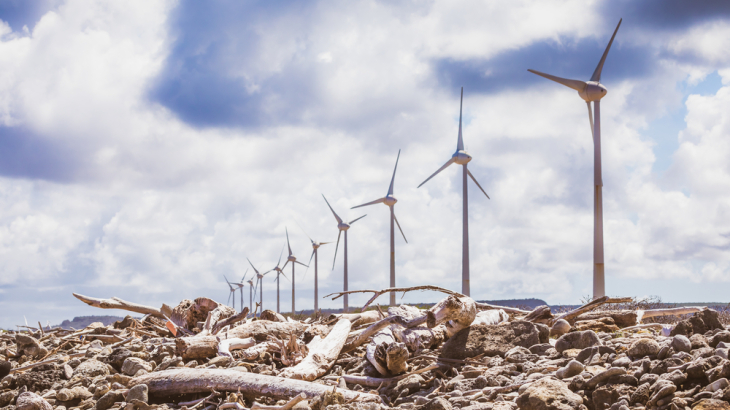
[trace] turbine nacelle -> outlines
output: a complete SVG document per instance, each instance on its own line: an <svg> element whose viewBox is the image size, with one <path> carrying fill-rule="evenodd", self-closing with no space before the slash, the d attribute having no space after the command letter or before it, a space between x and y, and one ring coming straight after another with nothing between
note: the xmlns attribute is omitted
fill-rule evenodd
<svg viewBox="0 0 730 410"><path fill-rule="evenodd" d="M289 257L288 255L287 261L290 262L296 262L296 257L294 255L290 255Z"/></svg>
<svg viewBox="0 0 730 410"><path fill-rule="evenodd" d="M453 161L457 164L461 165L465 165L466 164L472 160L472 156L468 154L465 150L458 150L452 155Z"/></svg>
<svg viewBox="0 0 730 410"><path fill-rule="evenodd" d="M346 231L350 228L350 224L343 222L341 224L340 222L337 226L340 231Z"/></svg>
<svg viewBox="0 0 730 410"><path fill-rule="evenodd" d="M577 92L579 95L585 102L598 101L607 95L607 88L598 82L596 81L587 81L585 86L582 91Z"/></svg>
<svg viewBox="0 0 730 410"><path fill-rule="evenodd" d="M396 202L397 204L397 200L394 196L390 195L387 195L387 196L383 198L383 203L388 206L391 207L395 205Z"/></svg>

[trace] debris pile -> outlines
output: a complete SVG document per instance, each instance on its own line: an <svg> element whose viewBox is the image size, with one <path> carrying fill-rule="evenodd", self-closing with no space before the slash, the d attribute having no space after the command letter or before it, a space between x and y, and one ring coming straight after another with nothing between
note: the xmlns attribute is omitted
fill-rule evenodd
<svg viewBox="0 0 730 410"><path fill-rule="evenodd" d="M546 305L527 311L478 303L469 297L444 289L428 286L397 291L429 289L449 295L427 311L406 305L297 321L267 310L257 318L206 298L183 301L173 308L165 305L158 309L116 299L100 299L74 295L85 303L102 308L123 309L145 315L140 320L128 316L108 327L96 322L81 330L29 328L25 331L0 333L0 409L6 410L197 410L380 409L394 407L411 410L589 409L594 410L661 409L730 409L730 334L712 308L692 308L641 310L602 310L610 303L625 303L626 299L599 298L569 312L554 314ZM641 324L643 319L660 315L686 315L677 325ZM391 289L376 291L366 306Z"/></svg>

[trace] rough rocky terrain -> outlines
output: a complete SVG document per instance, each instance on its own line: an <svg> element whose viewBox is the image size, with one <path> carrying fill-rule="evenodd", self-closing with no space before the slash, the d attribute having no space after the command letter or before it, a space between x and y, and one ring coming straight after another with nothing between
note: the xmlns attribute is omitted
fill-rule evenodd
<svg viewBox="0 0 730 410"><path fill-rule="evenodd" d="M269 310L255 317L205 298L183 301L175 307L151 308L116 299L77 298L95 307L132 310L145 316L138 320L129 316L108 326L95 322L81 330L27 328L23 331L0 333L0 409L5 410L121 410L184 409L188 410L263 409L379 409L393 407L412 410L509 410L588 409L592 410L663 409L730 409L730 333L711 309L694 308L654 311L606 310L614 300L603 298L557 316L546 305L527 311L476 303L466 296L444 290L449 296L427 311L403 306L296 321ZM640 320L661 314L685 315L674 326L642 324Z"/></svg>

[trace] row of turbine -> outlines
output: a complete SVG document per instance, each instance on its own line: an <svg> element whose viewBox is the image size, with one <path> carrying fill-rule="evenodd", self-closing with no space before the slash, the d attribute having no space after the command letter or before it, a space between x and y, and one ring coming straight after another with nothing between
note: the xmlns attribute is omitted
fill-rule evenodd
<svg viewBox="0 0 730 410"><path fill-rule="evenodd" d="M528 71L576 90L581 98L586 102L594 145L594 228L593 271L593 297L597 298L605 295L605 281L603 247L602 185L600 115L600 101L607 93L607 88L600 83L602 70L608 53L622 21L621 18L590 80L585 81L566 79L530 69ZM446 163L418 186L419 188L446 168L455 163L463 166L462 179L463 196L462 251L462 294L470 296L467 176L471 178L480 190L489 198L487 194L466 166L473 159L464 148L462 129L463 86L461 92L458 138L456 151ZM398 226L403 238L407 241L394 213L394 206L397 200L393 195L394 180L400 153L399 151L389 188L385 197L350 208L352 209L382 203L390 208L390 288L395 287L395 265L394 224ZM280 268L281 256L275 268L262 274L250 263L255 272L257 281L254 288L253 278L248 280L250 287L250 304L252 308L256 287L260 291L259 304L262 300L262 279L268 272L277 271L277 312L279 312L279 279L288 263L292 262L292 312L295 312L295 288L294 265L298 264L309 267L297 261L291 250L287 229L286 234L289 253L286 264ZM343 291L348 291L347 232L351 224L364 217L365 215L346 223L337 215L323 194L324 199L337 221L339 231L335 253L335 262L341 234L344 230L344 272ZM325 243L316 242L310 238L313 249L312 256L315 260L314 309L318 311L318 286L317 249ZM243 298L244 277L240 283L232 283L227 280L231 293L229 301L233 298L235 303L235 285L241 290L241 310L243 306ZM344 311L348 311L348 296L345 292L343 297ZM390 292L390 306L395 305L395 292ZM592 109L590 102L595 103Z"/></svg>

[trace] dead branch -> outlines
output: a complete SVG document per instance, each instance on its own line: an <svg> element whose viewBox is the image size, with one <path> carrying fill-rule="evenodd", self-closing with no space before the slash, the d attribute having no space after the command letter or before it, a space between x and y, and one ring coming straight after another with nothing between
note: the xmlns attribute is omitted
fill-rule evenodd
<svg viewBox="0 0 730 410"><path fill-rule="evenodd" d="M198 369L182 368L146 374L132 379L129 384L130 388L139 384L146 384L151 395L166 396L193 393L204 393L212 390L221 391L240 392L245 397L251 399L261 396L271 397L275 399L289 399L301 393L305 394L308 399L333 391L332 387L321 384L304 381L253 373L247 373L226 369ZM381 402L380 396L372 394L335 388L334 391L341 393L346 400L355 400L367 402Z"/></svg>
<svg viewBox="0 0 730 410"><path fill-rule="evenodd" d="M580 307L553 318L550 325L558 320L563 319L569 322L571 322L578 316L583 313L594 309L603 304L607 303L609 299L608 295L603 297L595 299L587 303Z"/></svg>
<svg viewBox="0 0 730 410"><path fill-rule="evenodd" d="M306 399L306 395L304 393L300 393L299 395L293 398L283 405L281 406L274 406L262 405L258 403L254 403L251 408L251 410L288 410L294 407L298 403Z"/></svg>
<svg viewBox="0 0 730 410"><path fill-rule="evenodd" d="M531 312L515 308L495 305L486 303L476 302L476 306L478 310L492 310L499 309L503 310L508 313L519 314L523 314L527 315Z"/></svg>
<svg viewBox="0 0 730 410"><path fill-rule="evenodd" d="M362 307L361 312L371 304L376 299L383 294L393 292L401 292L405 293L410 291L423 290L429 290L442 292L450 295L454 295L458 297L463 297L466 295L440 287L429 285L420 286L401 288L389 288L381 290L358 290L339 292L332 293L324 296L326 298L335 295L331 300L335 300L347 294L358 293L374 293L373 297Z"/></svg>
<svg viewBox="0 0 730 410"><path fill-rule="evenodd" d="M243 339L239 338L232 338L226 339L220 341L218 345L218 355L232 357L230 350L246 349L255 345L256 343L253 338L247 338Z"/></svg>
<svg viewBox="0 0 730 410"><path fill-rule="evenodd" d="M471 325L476 316L476 305L472 298L466 296L460 297L454 295L450 295L442 300L427 311L427 327L433 328L442 323L446 323L447 332L450 337L459 331Z"/></svg>
<svg viewBox="0 0 730 410"><path fill-rule="evenodd" d="M652 310L637 310L637 324L640 324L642 320L648 318L652 317L668 315L681 316L681 315L699 312L707 308L705 307L679 307L677 308L651 309Z"/></svg>
<svg viewBox="0 0 730 410"><path fill-rule="evenodd" d="M284 377L311 381L325 374L332 366L339 355L344 345L351 328L351 322L343 318L335 325L326 338L322 339L317 337L308 345L309 351L308 355L296 366L284 369L280 374Z"/></svg>
<svg viewBox="0 0 730 410"><path fill-rule="evenodd" d="M371 325L359 334L351 341L344 346L341 353L346 353L355 350L359 346L366 342L370 337L382 329L392 324L398 324L402 326L406 326L405 320L399 316L389 316Z"/></svg>
<svg viewBox="0 0 730 410"><path fill-rule="evenodd" d="M164 316L159 308L150 307L122 300L122 299L115 297L108 299L103 299L90 297L74 293L72 293L76 298L91 306L104 309L119 309L139 313L152 315L160 318L164 318Z"/></svg>
<svg viewBox="0 0 730 410"><path fill-rule="evenodd" d="M418 374L439 368L439 364L433 364L428 366L406 374L388 378L378 378L365 376L343 375L342 376L346 383L357 384L372 387L377 387L382 384L385 385L393 383L403 379L414 374Z"/></svg>

